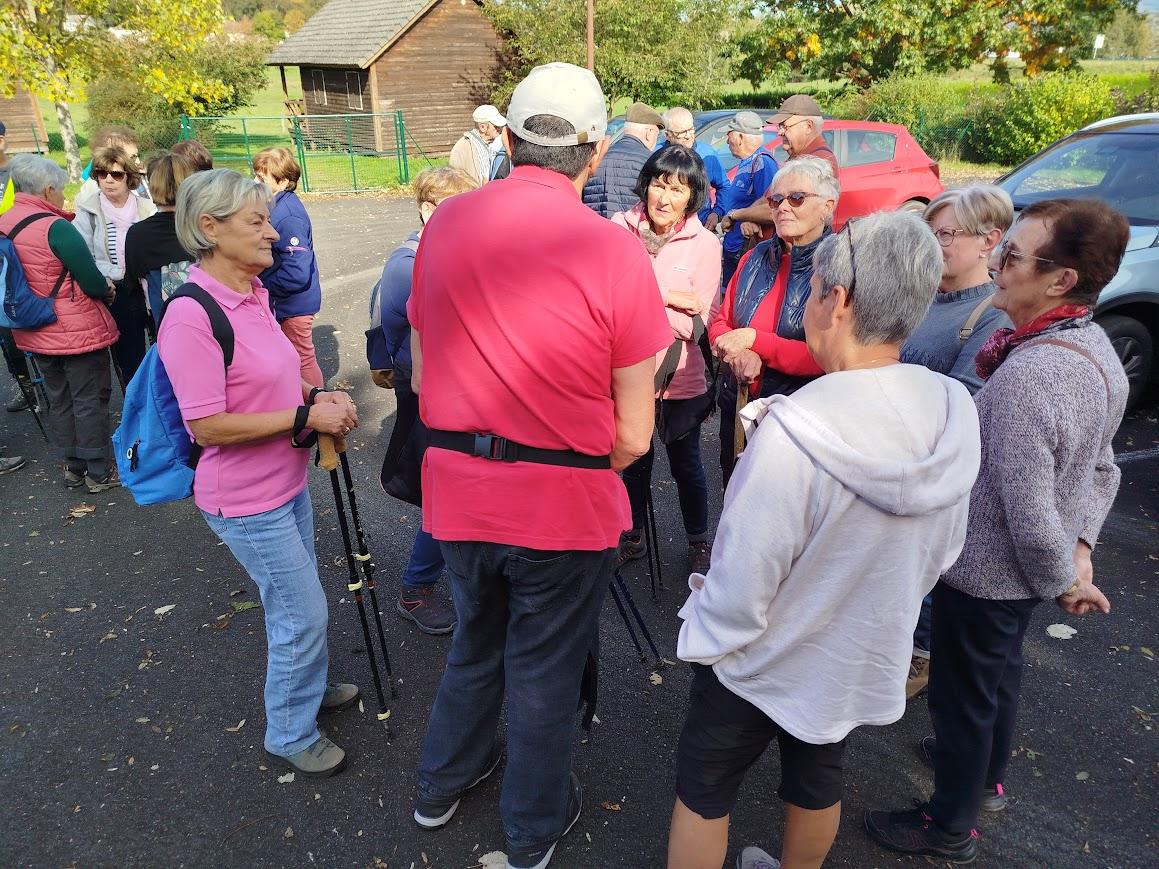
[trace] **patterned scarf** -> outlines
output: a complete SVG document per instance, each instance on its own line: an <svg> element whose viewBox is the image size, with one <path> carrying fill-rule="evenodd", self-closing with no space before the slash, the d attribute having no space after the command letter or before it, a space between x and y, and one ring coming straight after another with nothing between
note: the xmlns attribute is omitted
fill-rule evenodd
<svg viewBox="0 0 1159 869"><path fill-rule="evenodd" d="M986 342L976 356L976 371L983 380L988 380L1014 348L1039 335L1084 326L1091 321L1093 314L1091 307L1083 305L1063 305L1044 313L1018 329L1004 328L997 329Z"/></svg>
<svg viewBox="0 0 1159 869"><path fill-rule="evenodd" d="M685 220L680 221L663 234L658 234L653 231L650 223L646 220L642 220L638 228L638 234L649 254L654 257L665 244L674 237L677 231L683 228Z"/></svg>

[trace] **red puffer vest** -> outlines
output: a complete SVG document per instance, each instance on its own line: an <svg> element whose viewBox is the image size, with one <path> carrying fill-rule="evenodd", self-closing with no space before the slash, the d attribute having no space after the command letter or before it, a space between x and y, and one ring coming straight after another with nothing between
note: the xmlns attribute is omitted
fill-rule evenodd
<svg viewBox="0 0 1159 869"><path fill-rule="evenodd" d="M34 330L12 329L15 342L20 350L47 355L76 355L106 348L115 343L120 334L106 305L87 296L77 285L72 275L67 275L54 302L56 321ZM47 297L51 292L64 267L49 247L48 233L55 220L44 218L30 224L19 233L14 244L29 285L38 296ZM67 220L68 216L39 197L24 193L17 193L12 208L0 215L0 231L7 232L26 216L40 212L50 212Z"/></svg>

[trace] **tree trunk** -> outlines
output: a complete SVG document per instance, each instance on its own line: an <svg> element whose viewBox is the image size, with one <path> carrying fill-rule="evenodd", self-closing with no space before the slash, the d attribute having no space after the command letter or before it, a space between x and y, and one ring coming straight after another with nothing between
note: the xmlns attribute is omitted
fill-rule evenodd
<svg viewBox="0 0 1159 869"><path fill-rule="evenodd" d="M55 107L66 157L67 166L70 182L80 182L81 170L81 165L77 140L71 110L66 102L56 102Z"/></svg>

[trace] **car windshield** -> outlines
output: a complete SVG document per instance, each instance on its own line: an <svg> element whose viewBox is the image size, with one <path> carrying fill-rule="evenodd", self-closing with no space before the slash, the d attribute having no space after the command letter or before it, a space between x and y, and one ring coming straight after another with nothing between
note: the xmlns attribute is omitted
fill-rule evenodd
<svg viewBox="0 0 1159 869"><path fill-rule="evenodd" d="M1091 198L1102 199L1122 212L1131 223L1138 225L1159 225L1159 173L1154 166L1159 136L1141 133L1107 133L1071 139L1061 142L1032 162L1013 173L1001 184L1011 195L1018 210L1039 200L1062 197Z"/></svg>

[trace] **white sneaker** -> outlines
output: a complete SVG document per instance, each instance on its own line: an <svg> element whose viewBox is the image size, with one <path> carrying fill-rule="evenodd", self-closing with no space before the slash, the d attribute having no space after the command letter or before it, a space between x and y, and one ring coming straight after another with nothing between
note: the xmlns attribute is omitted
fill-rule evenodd
<svg viewBox="0 0 1159 869"><path fill-rule="evenodd" d="M738 859L737 865L738 869L779 869L781 862L757 846L749 846L744 849Z"/></svg>

